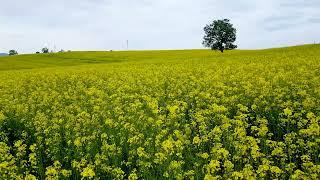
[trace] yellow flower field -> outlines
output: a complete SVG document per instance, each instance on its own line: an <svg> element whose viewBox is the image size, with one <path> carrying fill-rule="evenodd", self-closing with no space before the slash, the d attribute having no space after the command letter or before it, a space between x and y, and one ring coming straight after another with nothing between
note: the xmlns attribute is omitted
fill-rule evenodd
<svg viewBox="0 0 320 180"><path fill-rule="evenodd" d="M320 179L320 45L309 45L288 48L250 51L234 50L222 54L205 50L120 52L62 53L49 57L42 55L25 55L0 59L0 179L166 179Z"/></svg>

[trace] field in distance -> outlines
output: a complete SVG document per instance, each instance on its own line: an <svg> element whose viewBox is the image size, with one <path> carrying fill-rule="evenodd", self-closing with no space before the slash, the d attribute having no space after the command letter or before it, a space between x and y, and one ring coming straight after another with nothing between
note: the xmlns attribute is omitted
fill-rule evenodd
<svg viewBox="0 0 320 180"><path fill-rule="evenodd" d="M222 53L204 50L90 52L73 52L25 55L0 57L0 176L6 179L51 179L88 179L220 179L320 179L320 45L305 45L293 47L259 50L235 50Z"/></svg>
<svg viewBox="0 0 320 180"><path fill-rule="evenodd" d="M104 51L74 52L55 53L43 54L33 54L12 56L0 57L0 71L31 69L54 68L67 66L90 65L98 64L99 65L119 63L165 63L175 61L180 62L201 61L199 62L208 61L233 61L238 60L247 62L256 60L259 62L267 60L268 61L282 61L288 58L292 58L292 60L304 58L313 58L319 55L319 45L305 45L303 46L299 46L284 48L280 48L261 50L233 50L223 54L217 51L203 50L172 50L150 51L117 51L109 52L111 51L102 52Z"/></svg>

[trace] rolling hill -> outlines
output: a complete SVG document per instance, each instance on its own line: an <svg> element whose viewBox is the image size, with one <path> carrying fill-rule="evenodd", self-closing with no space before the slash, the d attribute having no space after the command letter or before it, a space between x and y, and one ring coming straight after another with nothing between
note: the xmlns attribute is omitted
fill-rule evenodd
<svg viewBox="0 0 320 180"><path fill-rule="evenodd" d="M90 65L100 64L100 65L113 63L152 63L182 61L209 61L232 60L269 60L283 60L283 58L291 58L294 60L303 57L316 58L319 54L320 45L305 45L301 46L297 46L284 48L280 48L260 50L240 50L228 51L222 54L216 51L204 50L178 50L146 51L125 51L103 52L67 52L61 53L39 54L22 55L16 56L0 57L0 70L8 70L31 69L55 67L67 66Z"/></svg>

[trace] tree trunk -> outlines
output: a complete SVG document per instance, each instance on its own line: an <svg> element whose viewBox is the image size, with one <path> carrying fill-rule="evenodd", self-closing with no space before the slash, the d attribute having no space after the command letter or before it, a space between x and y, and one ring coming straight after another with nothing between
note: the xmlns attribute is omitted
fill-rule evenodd
<svg viewBox="0 0 320 180"><path fill-rule="evenodd" d="M224 51L224 47L222 43L221 43L219 47L219 48L222 54Z"/></svg>

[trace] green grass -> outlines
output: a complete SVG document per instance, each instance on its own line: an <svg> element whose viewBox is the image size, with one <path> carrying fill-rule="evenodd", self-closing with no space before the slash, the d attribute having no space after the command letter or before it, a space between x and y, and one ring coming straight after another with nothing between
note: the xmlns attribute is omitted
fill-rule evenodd
<svg viewBox="0 0 320 180"><path fill-rule="evenodd" d="M307 57L311 59L318 58L320 53L320 45L305 45L303 46L299 46L284 48L278 48L262 50L239 50L227 51L223 54L217 51L205 50L173 50L151 51L125 51L103 52L70 52L46 54L34 54L0 57L0 71L30 69L41 69L46 68L71 66L104 64L117 63L160 63L191 60L209 61L232 60L245 60L249 61L258 59L262 61L271 59L276 60L283 60L283 58L291 58L294 60L301 58Z"/></svg>

